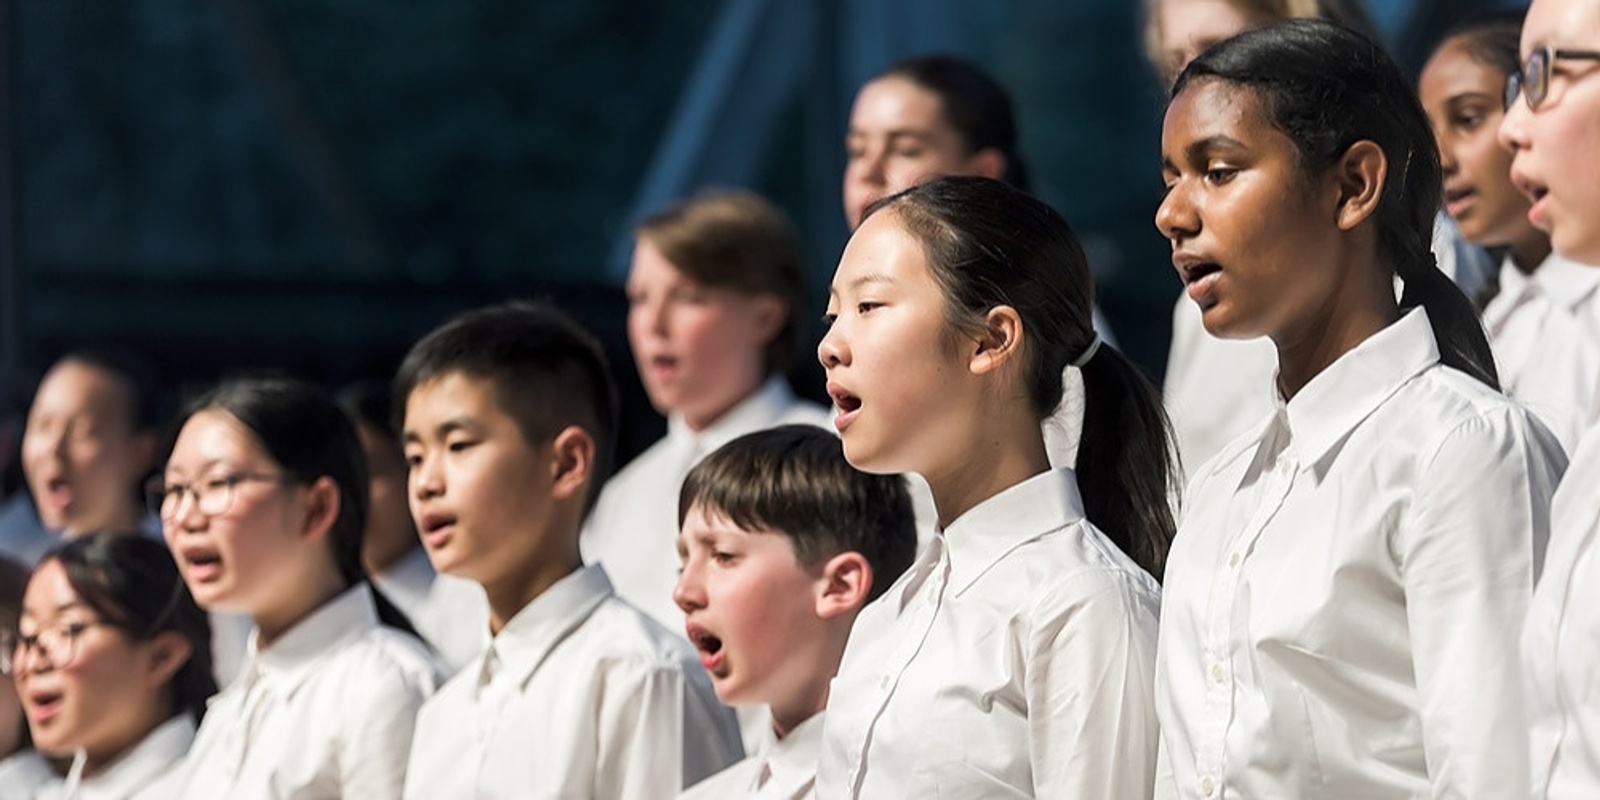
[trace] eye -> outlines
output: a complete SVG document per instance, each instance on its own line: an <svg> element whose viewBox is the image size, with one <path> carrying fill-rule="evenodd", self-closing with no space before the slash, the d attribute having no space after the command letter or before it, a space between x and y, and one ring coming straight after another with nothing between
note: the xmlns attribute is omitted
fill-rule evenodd
<svg viewBox="0 0 1600 800"><path fill-rule="evenodd" d="M475 446L478 442L474 440L461 439L449 442L447 446L448 451L457 453L463 452Z"/></svg>
<svg viewBox="0 0 1600 800"><path fill-rule="evenodd" d="M416 452L405 453L405 461L409 469L415 470L421 465L423 458L421 454Z"/></svg>
<svg viewBox="0 0 1600 800"><path fill-rule="evenodd" d="M232 476L218 476L205 479L197 484L196 491L204 493L215 492L225 490L232 484L234 480Z"/></svg>
<svg viewBox="0 0 1600 800"><path fill-rule="evenodd" d="M724 565L729 564L736 560L736 555L725 551L717 550L713 550L711 556L714 562Z"/></svg>
<svg viewBox="0 0 1600 800"><path fill-rule="evenodd" d="M831 313L824 313L821 318L821 322L825 328L831 328L838 318L838 314L829 312Z"/></svg>
<svg viewBox="0 0 1600 800"><path fill-rule="evenodd" d="M857 304L857 314L864 315L884 305L883 303L871 301L862 301Z"/></svg>
<svg viewBox="0 0 1600 800"><path fill-rule="evenodd" d="M1232 167L1216 166L1207 169L1204 175L1206 181L1214 185L1222 185L1227 183L1237 174L1238 170Z"/></svg>

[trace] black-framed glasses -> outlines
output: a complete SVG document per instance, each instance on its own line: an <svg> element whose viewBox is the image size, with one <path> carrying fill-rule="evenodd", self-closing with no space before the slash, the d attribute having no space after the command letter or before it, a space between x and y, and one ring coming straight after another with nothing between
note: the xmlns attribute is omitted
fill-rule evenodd
<svg viewBox="0 0 1600 800"><path fill-rule="evenodd" d="M163 520L176 519L182 510L185 497L192 497L197 511L204 516L213 517L225 514L231 508L237 484L251 481L277 483L283 483L288 477L283 474L273 474L240 472L206 477L188 482L169 481L159 475L146 482L145 495L149 510Z"/></svg>
<svg viewBox="0 0 1600 800"><path fill-rule="evenodd" d="M1559 59L1600 60L1600 51L1563 49L1542 47L1530 52L1520 72L1508 75L1505 94L1505 107L1509 109L1518 96L1522 95L1530 110L1536 110L1547 98L1551 81L1551 67L1554 61Z"/></svg>
<svg viewBox="0 0 1600 800"><path fill-rule="evenodd" d="M0 631L0 674L14 675L25 669L36 668L41 655L54 669L65 669L72 665L78 653L78 641L86 631L96 626L111 624L97 620L71 620L45 627L31 634L22 634L15 630Z"/></svg>

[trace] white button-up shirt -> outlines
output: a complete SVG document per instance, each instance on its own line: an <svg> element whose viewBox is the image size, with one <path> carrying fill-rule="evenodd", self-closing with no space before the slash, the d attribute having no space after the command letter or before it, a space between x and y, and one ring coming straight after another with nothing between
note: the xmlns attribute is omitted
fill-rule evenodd
<svg viewBox="0 0 1600 800"><path fill-rule="evenodd" d="M57 779L47 761L35 750L25 748L0 759L0 800L34 800L39 789Z"/></svg>
<svg viewBox="0 0 1600 800"><path fill-rule="evenodd" d="M39 792L39 800L169 800L180 787L181 776L175 769L183 759L195 737L196 730L194 720L187 712L182 712L153 730L136 745L93 776L85 776L86 755L82 750L78 752L65 779Z"/></svg>
<svg viewBox="0 0 1600 800"><path fill-rule="evenodd" d="M1552 254L1532 275L1524 275L1507 260L1500 271L1500 291L1483 310L1483 321L1493 347L1503 390L1531 410L1555 433L1569 453L1576 449L1579 438L1592 420L1600 371L1600 269L1578 264Z"/></svg>
<svg viewBox="0 0 1600 800"><path fill-rule="evenodd" d="M1600 560L1595 551L1600 545L1600 428L1593 428L1580 445L1570 468L1557 491L1552 509L1552 533L1549 550L1523 633L1522 648L1528 683L1532 784L1531 796L1537 800L1590 800L1600 795L1600 680L1600 603L1596 599L1600 580Z"/></svg>
<svg viewBox="0 0 1600 800"><path fill-rule="evenodd" d="M212 701L187 759L189 775L182 797L197 800L257 798L391 798L399 796L416 712L435 687L435 663L423 644L414 637L380 625L370 589L363 582L328 602L262 649L254 635L241 676Z"/></svg>
<svg viewBox="0 0 1600 800"><path fill-rule="evenodd" d="M696 784L678 796L678 800L730 800L736 798L750 798L754 800L803 800L813 797L818 755L824 723L824 715L819 713L804 721L781 739L777 738L770 728L760 748L755 754Z"/></svg>
<svg viewBox="0 0 1600 800"><path fill-rule="evenodd" d="M858 616L829 697L816 788L818 798L1145 798L1151 794L1157 735L1152 695L1159 590L1155 582L1085 519L1073 471L1056 468L1016 485L965 512L927 546L909 571Z"/></svg>
<svg viewBox="0 0 1600 800"><path fill-rule="evenodd" d="M1186 296L1180 297L1174 309L1172 337L1162 395L1182 465L1187 475L1193 475L1228 443L1249 432L1273 412L1273 381L1277 367L1277 350L1269 338L1236 340L1214 337L1204 329L1201 309Z"/></svg>
<svg viewBox="0 0 1600 800"><path fill-rule="evenodd" d="M620 597L682 636L686 619L671 597L678 578L678 501L683 480L694 465L720 446L744 434L790 423L810 424L833 430L827 408L795 398L782 376L771 378L757 391L700 432L693 432L678 414L668 419L668 435L640 454L606 483L585 527L581 545L585 562L604 564Z"/></svg>
<svg viewBox="0 0 1600 800"><path fill-rule="evenodd" d="M372 575L376 587L403 612L422 636L436 651L440 659L452 674L480 654L487 643L489 610L486 597L481 586L469 580L436 572L423 548L417 546L382 574Z"/></svg>
<svg viewBox="0 0 1600 800"><path fill-rule="evenodd" d="M418 721L404 797L425 800L440 798L592 798L596 800L664 798L738 760L743 753L732 712L719 702L689 643L617 597L602 566L589 566L560 580L516 614L491 641L486 651L449 681L423 709Z"/></svg>
<svg viewBox="0 0 1600 800"><path fill-rule="evenodd" d="M1165 575L1157 685L1163 765L1156 796L1194 798L1511 798L1526 790L1526 729L1516 642L1548 531L1548 502L1566 461L1553 437L1520 406L1460 372L1442 366L1426 313L1418 308L1344 355L1278 408L1257 437L1233 443L1192 481Z"/></svg>

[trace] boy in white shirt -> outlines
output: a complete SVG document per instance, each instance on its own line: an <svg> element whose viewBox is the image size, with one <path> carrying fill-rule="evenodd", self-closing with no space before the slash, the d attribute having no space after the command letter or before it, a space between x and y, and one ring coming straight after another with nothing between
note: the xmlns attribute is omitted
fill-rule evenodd
<svg viewBox="0 0 1600 800"><path fill-rule="evenodd" d="M408 353L396 379L396 396L403 406L410 507L430 559L439 572L471 579L484 587L490 609L488 649L441 689L419 714L404 794L408 798L475 797L564 798L661 798L737 760L741 753L734 715L719 704L689 645L616 596L603 568L583 565L578 548L579 529L607 472L615 428L616 398L599 346L573 322L550 307L513 303L467 313L429 334Z"/></svg>
<svg viewBox="0 0 1600 800"><path fill-rule="evenodd" d="M686 476L680 497L678 549L683 568L673 598L686 615L686 630L722 701L732 704L768 704L773 722L759 752L679 795L686 800L720 800L724 798L803 798L812 796L822 725L822 711L857 613L908 568L916 552L916 523L904 479L897 475L872 475L856 471L845 459L839 438L809 425L788 425L742 436L709 455Z"/></svg>

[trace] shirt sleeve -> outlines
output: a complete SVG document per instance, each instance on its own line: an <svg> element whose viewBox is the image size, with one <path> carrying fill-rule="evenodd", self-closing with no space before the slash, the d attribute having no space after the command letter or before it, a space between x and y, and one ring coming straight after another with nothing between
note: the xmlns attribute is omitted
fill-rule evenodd
<svg viewBox="0 0 1600 800"><path fill-rule="evenodd" d="M684 754L688 735L685 708L691 688L680 666L674 663L620 664L604 667L611 673L605 677L599 712L599 738L596 771L596 797L623 800L653 800L674 795L685 787Z"/></svg>
<svg viewBox="0 0 1600 800"><path fill-rule="evenodd" d="M1521 624L1531 599L1536 551L1541 554L1549 531L1548 505L1565 460L1545 432L1515 408L1503 413L1476 418L1451 431L1419 475L1414 511L1398 530L1397 554L1401 567L1431 795L1438 799L1524 796L1528 785L1527 736L1518 645Z"/></svg>
<svg viewBox="0 0 1600 800"><path fill-rule="evenodd" d="M1029 633L1025 686L1035 796L1063 798L1151 798L1158 738L1153 693L1157 609L1122 574L1109 571L1084 574L1066 581L1044 597Z"/></svg>

